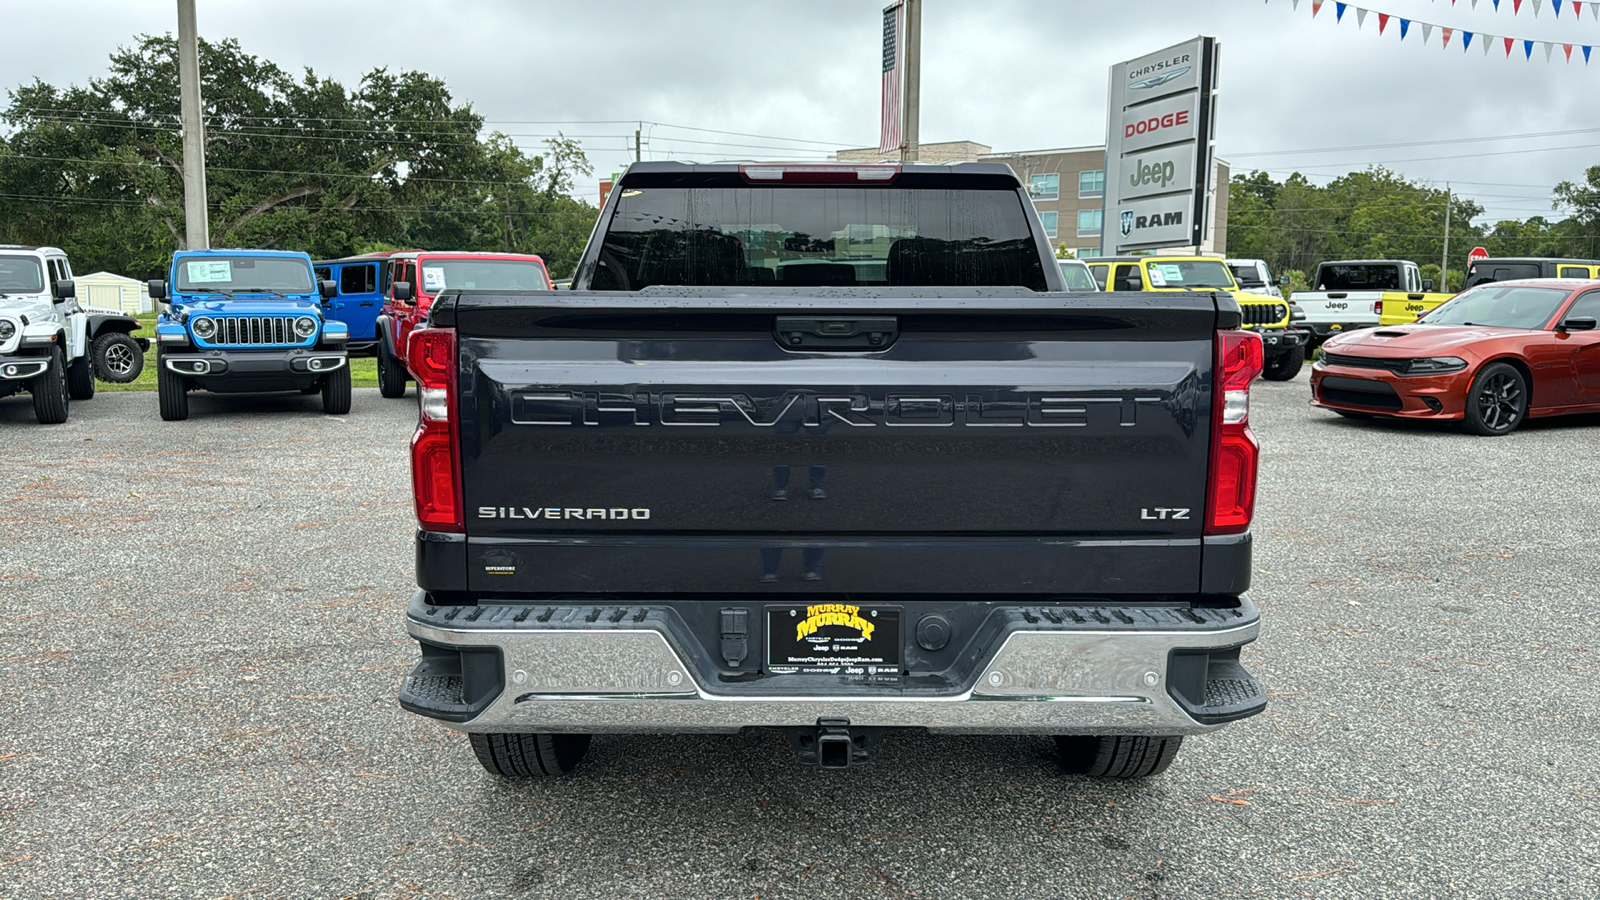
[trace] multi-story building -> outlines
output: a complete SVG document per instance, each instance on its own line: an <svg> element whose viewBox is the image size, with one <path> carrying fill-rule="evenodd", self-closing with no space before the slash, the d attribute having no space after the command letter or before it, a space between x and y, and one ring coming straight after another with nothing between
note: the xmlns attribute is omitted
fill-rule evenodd
<svg viewBox="0 0 1600 900"><path fill-rule="evenodd" d="M938 164L982 160L1008 163L1027 186L1052 244L1069 249L1081 259L1101 255L1102 221L1105 191L1104 146L996 153L989 146L969 141L960 141L919 145L919 162ZM1196 252L1221 254L1226 252L1229 165L1218 159L1213 166L1213 191L1206 208L1211 212L1207 239ZM897 161L899 152L883 154L872 148L838 151L836 159L850 162Z"/></svg>

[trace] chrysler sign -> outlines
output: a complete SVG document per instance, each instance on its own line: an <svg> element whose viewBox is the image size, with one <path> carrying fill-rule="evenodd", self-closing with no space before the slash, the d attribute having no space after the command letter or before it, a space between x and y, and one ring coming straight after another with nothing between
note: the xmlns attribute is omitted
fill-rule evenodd
<svg viewBox="0 0 1600 900"><path fill-rule="evenodd" d="M1111 71L1102 244L1102 252L1108 254L1165 247L1200 246L1207 236L1213 159L1212 142L1218 44L1211 38L1204 37L1114 66Z"/></svg>

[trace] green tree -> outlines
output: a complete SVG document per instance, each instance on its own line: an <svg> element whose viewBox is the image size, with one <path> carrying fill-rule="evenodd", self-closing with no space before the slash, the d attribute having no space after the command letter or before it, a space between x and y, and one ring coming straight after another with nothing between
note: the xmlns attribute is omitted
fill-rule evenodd
<svg viewBox="0 0 1600 900"><path fill-rule="evenodd" d="M484 119L468 105L455 102L443 82L422 72L375 69L352 90L307 69L297 77L248 53L232 40L200 43L212 245L301 249L317 257L340 256L381 247L540 252L555 273L570 271L597 211L569 195L574 174L588 174L588 164L576 140L547 141L548 153L528 157L501 134L483 136ZM171 251L183 246L182 142L178 122L176 43L170 36L146 36L113 54L106 76L63 89L38 80L12 89L4 118L12 133L0 143L0 217L9 224L9 239L62 245L84 272L100 268L141 276L159 273Z"/></svg>

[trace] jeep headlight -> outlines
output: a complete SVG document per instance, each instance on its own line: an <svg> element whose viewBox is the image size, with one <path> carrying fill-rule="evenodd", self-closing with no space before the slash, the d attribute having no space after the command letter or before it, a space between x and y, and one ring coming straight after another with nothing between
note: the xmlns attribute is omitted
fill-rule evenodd
<svg viewBox="0 0 1600 900"><path fill-rule="evenodd" d="M5 342L14 337L17 331L15 323L7 319L0 319L0 342Z"/></svg>
<svg viewBox="0 0 1600 900"><path fill-rule="evenodd" d="M317 324L314 318L307 316L296 318L294 325L296 334L302 339L309 338L315 334L317 330Z"/></svg>
<svg viewBox="0 0 1600 900"><path fill-rule="evenodd" d="M203 340L209 340L216 334L217 328L216 319L209 317L197 317L189 324L194 336Z"/></svg>
<svg viewBox="0 0 1600 900"><path fill-rule="evenodd" d="M1407 374L1419 375L1448 373L1462 370L1467 367L1467 362L1463 359L1455 357L1435 357L1431 358L1420 358L1411 360L1407 369Z"/></svg>

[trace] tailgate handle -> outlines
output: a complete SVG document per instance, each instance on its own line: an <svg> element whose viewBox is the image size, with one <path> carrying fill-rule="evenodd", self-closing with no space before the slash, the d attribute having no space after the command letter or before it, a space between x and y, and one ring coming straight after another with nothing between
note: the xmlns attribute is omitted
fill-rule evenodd
<svg viewBox="0 0 1600 900"><path fill-rule="evenodd" d="M778 316L775 323L774 335L779 344L790 350L867 351L886 349L898 337L898 321L896 317L814 317Z"/></svg>
<svg viewBox="0 0 1600 900"><path fill-rule="evenodd" d="M1328 296L1331 299L1344 299L1348 297L1348 293L1340 292L1338 293L1329 293Z"/></svg>

